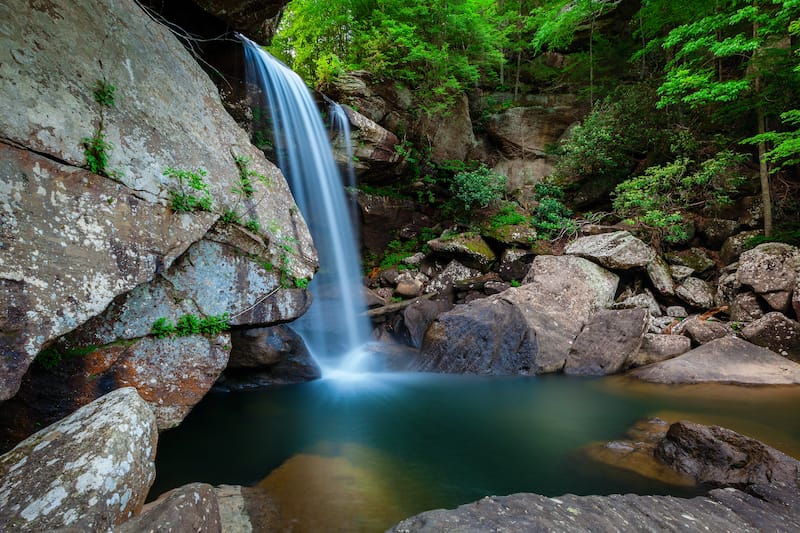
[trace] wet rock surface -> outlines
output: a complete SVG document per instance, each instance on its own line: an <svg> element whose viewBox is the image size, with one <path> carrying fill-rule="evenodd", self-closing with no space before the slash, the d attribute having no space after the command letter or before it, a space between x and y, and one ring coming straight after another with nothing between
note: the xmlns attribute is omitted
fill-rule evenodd
<svg viewBox="0 0 800 533"><path fill-rule="evenodd" d="M590 319L578 335L568 353L564 370L564 374L581 375L606 375L616 373L630 365L628 361L637 354L642 344L643 337L647 329L649 314L647 310L639 308L624 310L602 310Z"/></svg>
<svg viewBox="0 0 800 533"><path fill-rule="evenodd" d="M39 531L63 528L73 528L84 531L105 531L128 519L141 508L155 475L154 463L157 435L155 419L151 410L133 388L121 388L82 408L63 420L33 435L0 458L0 520L10 531Z"/></svg>

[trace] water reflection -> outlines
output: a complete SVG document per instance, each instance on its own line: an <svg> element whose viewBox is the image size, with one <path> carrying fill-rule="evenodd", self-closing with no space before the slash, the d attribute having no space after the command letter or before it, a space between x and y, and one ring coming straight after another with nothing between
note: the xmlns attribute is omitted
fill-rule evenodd
<svg viewBox="0 0 800 533"><path fill-rule="evenodd" d="M627 470L593 462L584 449L594 442L620 439L640 419L651 416L722 424L760 439L796 456L800 439L800 418L794 415L800 396L798 388L754 388L695 386L686 388L646 385L615 379L580 379L555 376L532 378L496 378L423 374L367 374L260 391L210 396L202 402L179 428L163 433L157 457L158 476L152 495L191 481L252 485L262 483L280 503L282 520L308 522L312 531L316 520L327 521L327 531L341 522L342 530L381 530L401 518L429 509L461 505L488 495L530 491L546 495L623 493L693 495L696 489L670 485Z"/></svg>

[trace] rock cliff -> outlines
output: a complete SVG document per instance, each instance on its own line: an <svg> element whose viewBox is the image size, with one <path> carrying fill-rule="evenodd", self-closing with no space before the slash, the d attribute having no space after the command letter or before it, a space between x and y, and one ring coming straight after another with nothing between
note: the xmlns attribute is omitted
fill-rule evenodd
<svg viewBox="0 0 800 533"><path fill-rule="evenodd" d="M80 0L67 4L13 0L0 7L0 192L0 401L13 397L33 360L47 352L49 368L78 353L106 359L102 371L84 371L88 400L128 383L161 409L160 427L174 426L211 385L226 364L231 344L226 333L190 342L191 349L174 348L187 340L151 337L152 323L161 317L176 323L182 316L223 317L234 326L269 325L299 317L311 302L305 290L293 288L296 280L312 278L317 266L316 252L305 223L279 170L265 159L222 106L216 87L170 30L149 17L133 0L106 2ZM203 358L214 362L199 381L182 377ZM192 401L171 401L187 380L192 382ZM170 353L170 375L158 368L156 354ZM165 391L155 395L147 383L157 380ZM109 378L97 387L97 375Z"/></svg>

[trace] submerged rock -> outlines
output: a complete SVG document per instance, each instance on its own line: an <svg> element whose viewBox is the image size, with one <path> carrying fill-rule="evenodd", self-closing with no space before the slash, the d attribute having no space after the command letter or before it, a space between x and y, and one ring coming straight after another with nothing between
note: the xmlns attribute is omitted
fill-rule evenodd
<svg viewBox="0 0 800 533"><path fill-rule="evenodd" d="M82 531L101 531L110 530L140 510L155 475L154 463L157 435L155 419L149 406L140 398L135 389L128 387L118 389L82 408L63 420L36 433L0 458L0 522L11 531L39 531L70 527Z"/></svg>
<svg viewBox="0 0 800 533"><path fill-rule="evenodd" d="M771 351L735 337L724 337L712 341L673 359L640 368L630 372L631 376L650 382L675 384L686 383L706 383L711 382L750 385L771 385L800 384L800 365Z"/></svg>

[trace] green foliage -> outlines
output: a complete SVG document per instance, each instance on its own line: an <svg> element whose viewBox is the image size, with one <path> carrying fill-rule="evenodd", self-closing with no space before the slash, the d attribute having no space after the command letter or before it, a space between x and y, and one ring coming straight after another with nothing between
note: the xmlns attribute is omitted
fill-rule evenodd
<svg viewBox="0 0 800 533"><path fill-rule="evenodd" d="M470 171L465 170L454 175L450 189L456 199L462 203L465 210L469 210L474 207L487 207L490 203L502 199L505 189L506 177L496 173L482 164L477 169Z"/></svg>
<svg viewBox="0 0 800 533"><path fill-rule="evenodd" d="M254 233L258 233L260 229L260 225L259 221L255 219L252 219L247 222L245 226L246 228Z"/></svg>
<svg viewBox="0 0 800 533"><path fill-rule="evenodd" d="M309 279L305 278L295 278L294 280L294 284L296 288L301 289L307 289L309 285L310 281Z"/></svg>
<svg viewBox="0 0 800 533"><path fill-rule="evenodd" d="M564 231L573 231L575 224L571 217L573 213L563 204L564 192L559 186L551 182L540 182L535 185L534 198L538 203L532 218L532 224L542 236L550 239L559 237Z"/></svg>
<svg viewBox="0 0 800 533"><path fill-rule="evenodd" d="M497 214L492 217L489 222L489 226L493 229L497 229L504 226L525 224L528 222L528 218L519 212L516 204L512 203L508 203L503 205Z"/></svg>
<svg viewBox="0 0 800 533"><path fill-rule="evenodd" d="M424 110L429 113L436 113L448 107L454 97L489 73L503 61L501 51L504 35L496 30L496 6L494 0L457 0L449 2L431 2L424 0L337 0L323 2L317 0L294 0L287 7L280 27L269 50L289 65L309 83L316 86L330 82L345 71L366 68L379 78L396 81L413 89Z"/></svg>
<svg viewBox="0 0 800 533"><path fill-rule="evenodd" d="M399 268L397 269L404 270L406 266L402 262L405 258L412 256L416 251L418 246L418 242L414 240L410 240L402 241L398 239L394 239L388 243L384 252L383 257L379 264L380 269Z"/></svg>
<svg viewBox="0 0 800 533"><path fill-rule="evenodd" d="M153 324L150 333L160 339L176 335L179 336L185 336L201 334L208 336L213 336L230 329L228 312L220 315L210 315L203 318L202 319L192 314L185 314L178 318L177 322L173 324L170 320L164 317L158 318Z"/></svg>
<svg viewBox="0 0 800 533"><path fill-rule="evenodd" d="M179 191L171 191L171 207L176 211L182 212L205 211L211 211L213 207L213 201L209 191L209 187L205 180L207 172L200 168L195 170L179 169L169 167L162 172L164 176L177 179L179 186Z"/></svg>
<svg viewBox="0 0 800 533"><path fill-rule="evenodd" d="M800 246L800 229L796 228L777 231L769 237L761 235L752 237L745 241L745 248L750 249L767 242L779 242L789 244L796 246Z"/></svg>
<svg viewBox="0 0 800 533"><path fill-rule="evenodd" d="M112 107L115 103L115 93L116 89L114 85L104 80L97 80L95 89L93 95L96 102L100 105L106 107Z"/></svg>
<svg viewBox="0 0 800 533"><path fill-rule="evenodd" d="M625 217L652 230L655 237L670 243L681 242L688 237L685 230L687 211L701 207L712 208L731 203L730 195L745 180L739 173L740 166L747 160L748 156L728 151L723 151L698 165L686 158L681 157L668 164L648 168L642 175L631 178L617 186L613 206L619 216Z"/></svg>
<svg viewBox="0 0 800 533"><path fill-rule="evenodd" d="M113 144L107 141L104 134L99 128L92 137L88 137L81 139L84 146L84 154L87 160L87 168L93 173L107 176L107 172L110 154L113 149Z"/></svg>
<svg viewBox="0 0 800 533"><path fill-rule="evenodd" d="M520 281L515 279L516 280L511 280L510 283L511 287L519 287L523 284Z"/></svg>
<svg viewBox="0 0 800 533"><path fill-rule="evenodd" d="M41 366L48 370L52 370L58 367L65 359L75 357L83 357L96 351L101 347L96 345L88 345L70 349L52 347L44 349L37 355L36 360Z"/></svg>

